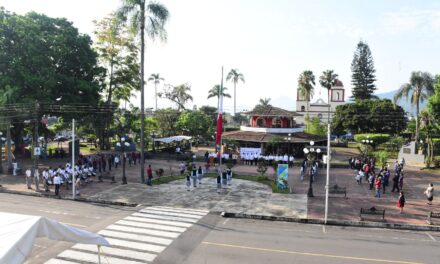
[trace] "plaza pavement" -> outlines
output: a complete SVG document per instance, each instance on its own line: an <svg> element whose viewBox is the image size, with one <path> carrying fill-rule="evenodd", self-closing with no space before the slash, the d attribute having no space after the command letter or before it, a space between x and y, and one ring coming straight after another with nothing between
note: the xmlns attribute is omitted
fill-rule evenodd
<svg viewBox="0 0 440 264"><path fill-rule="evenodd" d="M324 215L325 173L325 168L321 168L313 186L315 197L307 199L308 177L303 181L299 181L299 167L289 168L289 183L292 188L292 194L280 194L272 193L269 187L255 182L233 179L233 184L218 194L214 178L205 178L201 187L193 188L188 193L184 180L177 181L152 187L140 184L139 165L126 166L127 177L129 184L121 185L122 168L113 169L110 174L106 173L103 182L98 182L97 177L90 183L81 188L81 196L94 199L123 202L139 203L155 206L172 206L196 208L219 212L223 211L256 215L261 215L316 219L323 219ZM347 199L340 195L331 195L329 202L329 219L354 221L358 221L360 208L369 208L373 206L377 208L386 210L385 218L387 223L425 225L428 211L440 211L440 205L435 197L433 206L428 206L423 192L431 181L435 188L440 185L439 177L433 173L422 171L418 168L407 167L405 171L404 189L407 202L402 215L396 206L398 193L390 193L390 186L380 200L374 197L374 190L369 190L368 184L358 185L354 179L355 171L345 168L332 168L330 174L330 186L337 184L343 187L347 187ZM0 191L14 191L24 193L36 193L26 188L24 175L19 176L0 175L0 182L3 186ZM171 174L177 174L179 161L147 160L146 165L151 164L154 170L160 168L165 169L165 175ZM233 168L234 173L242 175L258 175L256 166L238 165ZM45 161L44 165L57 166L66 162L59 160ZM65 197L71 197L71 190L66 190L62 187L61 195ZM24 168L31 165L30 161L20 161L20 166ZM274 170L270 167L265 175L269 177L274 177ZM114 174L118 183L111 183L109 177ZM379 217L366 217L366 220L379 221ZM53 195L52 187L49 195ZM40 190L44 189L40 184Z"/></svg>

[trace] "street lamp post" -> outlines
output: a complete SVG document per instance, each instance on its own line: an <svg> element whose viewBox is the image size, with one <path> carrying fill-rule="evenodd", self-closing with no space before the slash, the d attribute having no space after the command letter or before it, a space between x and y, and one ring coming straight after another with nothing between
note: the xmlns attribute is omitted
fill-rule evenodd
<svg viewBox="0 0 440 264"><path fill-rule="evenodd" d="M307 156L307 160L309 161L310 165L310 173L309 186L307 194L308 197L314 197L313 190L313 174L312 170L313 166L313 160L312 153L314 153L316 159L317 155L318 154L322 151L321 150L320 148L315 148L314 145L314 141L310 141L310 147L305 147L303 150L303 151Z"/></svg>
<svg viewBox="0 0 440 264"><path fill-rule="evenodd" d="M129 143L125 141L125 137L122 137L121 140L121 142L117 142L116 145L121 148L120 149L122 154L122 161L123 171L122 180L122 184L127 184L127 181L125 171L125 165L126 161L125 152L125 147L129 147L130 145Z"/></svg>
<svg viewBox="0 0 440 264"><path fill-rule="evenodd" d="M363 139L362 142L365 146L366 148L366 157L368 157L368 145L373 144L373 140L370 140L368 136L367 135L367 139Z"/></svg>
<svg viewBox="0 0 440 264"><path fill-rule="evenodd" d="M284 138L284 140L288 141L288 155L290 159L291 148L290 150L291 146L290 148L292 138L291 137L291 133L289 133L287 137Z"/></svg>
<svg viewBox="0 0 440 264"><path fill-rule="evenodd" d="M2 163L3 155L3 134L0 130L0 173L3 173L3 163L2 165L3 161Z"/></svg>

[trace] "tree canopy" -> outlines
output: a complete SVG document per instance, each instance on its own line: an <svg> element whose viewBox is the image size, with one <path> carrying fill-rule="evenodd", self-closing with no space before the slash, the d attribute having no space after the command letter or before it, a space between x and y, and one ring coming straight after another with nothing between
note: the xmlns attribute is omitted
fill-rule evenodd
<svg viewBox="0 0 440 264"><path fill-rule="evenodd" d="M332 129L339 131L343 130L348 132L361 133L391 133L396 134L404 130L407 124L407 119L404 111L402 107L394 105L390 100L386 99L380 100L359 100L355 102L337 106L335 114L332 123Z"/></svg>
<svg viewBox="0 0 440 264"><path fill-rule="evenodd" d="M359 100L375 98L373 94L376 89L376 85L373 83L376 81L374 63L372 55L369 47L367 43L360 41L357 46L353 59L351 66L352 74L352 91L353 95L352 98Z"/></svg>

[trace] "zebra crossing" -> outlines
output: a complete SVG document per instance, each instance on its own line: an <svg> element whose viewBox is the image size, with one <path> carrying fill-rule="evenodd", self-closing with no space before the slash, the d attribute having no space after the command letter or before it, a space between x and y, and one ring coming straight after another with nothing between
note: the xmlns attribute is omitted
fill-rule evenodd
<svg viewBox="0 0 440 264"><path fill-rule="evenodd" d="M181 234L206 215L208 211L192 209L168 207L164 206L146 207L106 227L98 233L107 239L111 246L101 246L101 263L110 264L133 264L150 263L163 251ZM58 256L49 260L45 264L65 264L98 263L98 247L95 245L83 244L75 244L75 245L57 255Z"/></svg>

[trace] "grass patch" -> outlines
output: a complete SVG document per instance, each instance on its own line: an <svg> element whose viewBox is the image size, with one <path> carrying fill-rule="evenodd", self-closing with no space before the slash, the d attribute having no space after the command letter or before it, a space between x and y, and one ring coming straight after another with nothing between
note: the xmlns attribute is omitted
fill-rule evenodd
<svg viewBox="0 0 440 264"><path fill-rule="evenodd" d="M186 179L186 176L184 175L173 175L171 176L164 176L157 178L152 178L154 179L152 181L153 185L165 184L174 181L184 179Z"/></svg>

